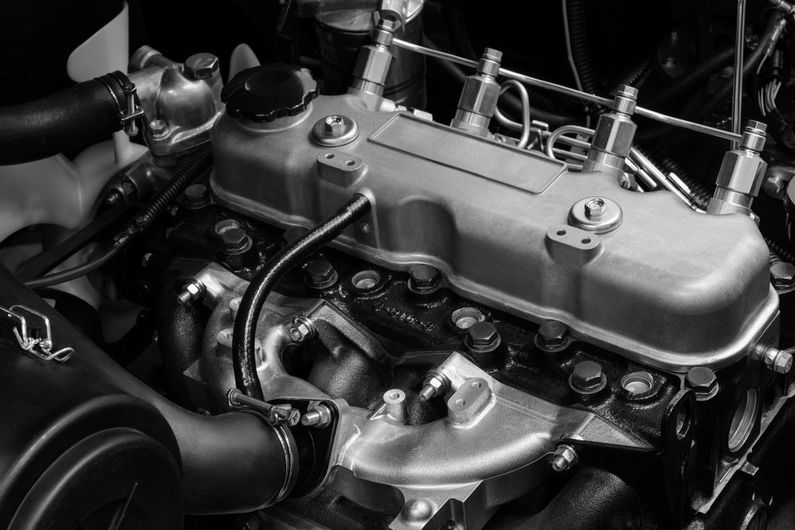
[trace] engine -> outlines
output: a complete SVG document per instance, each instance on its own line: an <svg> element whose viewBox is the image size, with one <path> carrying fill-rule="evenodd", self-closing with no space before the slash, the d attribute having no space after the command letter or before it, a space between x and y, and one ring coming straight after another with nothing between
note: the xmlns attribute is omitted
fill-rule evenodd
<svg viewBox="0 0 795 530"><path fill-rule="evenodd" d="M0 523L12 528L390 528L394 529L565 528L786 528L793 516L792 300L795 149L789 142L789 26L794 7L780 0L736 5L736 45L723 52L667 27L653 55L606 91L595 78L583 28L597 14L582 1L561 2L566 48L577 87L508 69L528 55L492 47L467 55L466 7L434 2L387 1L366 3L285 2L277 32L290 37L292 54L263 62L247 44L235 47L228 66L213 53L193 53L181 63L144 44L119 68L81 62L82 45L68 58L74 83L63 91L0 109L0 177L7 219L0 215L2 400L11 419L0 435ZM718 8L691 22L703 31L726 23ZM685 118L659 112L692 92ZM128 24L127 5L99 34ZM606 2L613 16L636 16L631 9ZM31 182L42 171L52 187ZM688 45L703 55L697 65Z"/></svg>

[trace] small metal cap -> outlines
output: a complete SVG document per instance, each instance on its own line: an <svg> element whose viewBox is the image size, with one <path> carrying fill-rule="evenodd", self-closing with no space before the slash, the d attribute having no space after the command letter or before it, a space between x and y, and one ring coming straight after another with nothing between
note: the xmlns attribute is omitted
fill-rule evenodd
<svg viewBox="0 0 795 530"><path fill-rule="evenodd" d="M554 454L553 454L551 463L552 467L555 472L563 472L571 469L578 462L579 456L575 449L569 445L563 444L558 446Z"/></svg>
<svg viewBox="0 0 795 530"><path fill-rule="evenodd" d="M536 345L540 348L550 351L556 351L564 348L568 343L569 328L561 322L556 320L546 320L541 323L536 336Z"/></svg>
<svg viewBox="0 0 795 530"><path fill-rule="evenodd" d="M634 114L636 108L638 91L635 87L624 85L617 91L613 104L613 110L620 113L628 115Z"/></svg>
<svg viewBox="0 0 795 530"><path fill-rule="evenodd" d="M501 51L491 48L486 48L481 57L477 69L477 73L481 75L487 75L493 77L497 77L499 74L500 64L503 55Z"/></svg>
<svg viewBox="0 0 795 530"><path fill-rule="evenodd" d="M766 141L766 124L762 122L754 120L749 120L744 130L740 144L740 148L760 153L763 149Z"/></svg>
<svg viewBox="0 0 795 530"><path fill-rule="evenodd" d="M410 277L408 284L409 291L419 294L426 294L435 291L439 286L441 279L441 275L439 270L431 265L421 264L411 268L409 272Z"/></svg>
<svg viewBox="0 0 795 530"><path fill-rule="evenodd" d="M698 400L702 401L716 395L718 391L718 382L714 371L707 367L693 367L686 372L685 381L687 386L695 392Z"/></svg>
<svg viewBox="0 0 795 530"><path fill-rule="evenodd" d="M600 364L586 359L575 364L573 371L569 379L570 386L574 391L584 395L588 395L596 393L606 387L607 379Z"/></svg>
<svg viewBox="0 0 795 530"><path fill-rule="evenodd" d="M204 80L212 78L215 73L219 71L219 60L215 55L208 53L200 53L189 56L184 64L184 69L187 77L194 80Z"/></svg>
<svg viewBox="0 0 795 530"><path fill-rule="evenodd" d="M310 261L305 268L306 280L307 285L314 289L326 289L334 285L338 279L338 274L336 270L328 260L322 259Z"/></svg>
<svg viewBox="0 0 795 530"><path fill-rule="evenodd" d="M467 331L467 336L465 342L466 347L471 350L478 353L484 353L494 351L500 345L501 339L500 335L495 325L491 322L483 321L485 322L479 322L471 326Z"/></svg>

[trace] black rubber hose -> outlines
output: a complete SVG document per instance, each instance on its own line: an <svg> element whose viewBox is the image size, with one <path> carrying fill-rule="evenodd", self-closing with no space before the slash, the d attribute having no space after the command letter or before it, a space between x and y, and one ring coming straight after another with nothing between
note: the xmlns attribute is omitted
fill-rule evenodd
<svg viewBox="0 0 795 530"><path fill-rule="evenodd" d="M782 259L790 263L795 263L795 252L791 245L785 244L768 237L764 237L770 251L774 253Z"/></svg>
<svg viewBox="0 0 795 530"><path fill-rule="evenodd" d="M598 93L598 84L591 57L587 31L586 4L583 0L566 0L566 7L572 57L583 91L591 93Z"/></svg>
<svg viewBox="0 0 795 530"><path fill-rule="evenodd" d="M81 146L108 136L122 127L121 118L126 100L124 85L131 82L120 72L115 72L96 79L79 83L57 93L28 103L0 108L0 165L16 164L44 158Z"/></svg>
<svg viewBox="0 0 795 530"><path fill-rule="evenodd" d="M172 428L179 447L183 470L186 508L189 513L236 513L247 512L267 506L283 496L292 482L294 469L288 464L288 455L294 456L295 447L291 434L285 430L272 428L253 415L241 412L228 413L216 416L207 416L193 413L179 407L128 373L83 334L78 331L42 299L19 282L6 268L0 266L0 306L8 307L18 303L45 314L50 320L55 346L73 346L75 353L66 364L85 367L101 379L121 391L143 400L154 406L164 417Z"/></svg>
<svg viewBox="0 0 795 530"><path fill-rule="evenodd" d="M154 222L195 179L209 168L212 162L212 150L209 144L205 144L184 158L172 177L157 193L150 203L145 207L143 211L135 216L126 227L115 239L113 244L99 256L81 265L25 282L28 287L39 288L55 285L81 277L101 267L115 257L133 237L149 228Z"/></svg>
<svg viewBox="0 0 795 530"><path fill-rule="evenodd" d="M257 372L255 350L255 335L259 314L269 294L278 280L287 272L299 264L320 248L334 239L358 219L370 210L369 198L357 193L336 214L316 226L302 237L289 244L267 262L253 277L241 300L234 325L233 336L233 359L235 379L239 389L247 395L259 399L264 399Z"/></svg>

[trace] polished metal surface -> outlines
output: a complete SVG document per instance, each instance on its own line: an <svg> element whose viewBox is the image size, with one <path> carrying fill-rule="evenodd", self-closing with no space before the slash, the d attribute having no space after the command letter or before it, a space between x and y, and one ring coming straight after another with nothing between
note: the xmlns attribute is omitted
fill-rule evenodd
<svg viewBox="0 0 795 530"><path fill-rule="evenodd" d="M768 250L753 220L744 216L706 216L694 212L670 193L637 193L619 188L613 176L602 172L570 173L558 162L403 113L368 112L356 96L319 97L299 125L263 135L224 115L214 128L216 169L210 185L220 204L281 226L309 226L330 214L355 191L372 197L373 212L363 225L339 238L336 245L365 259L392 268L405 269L422 262L440 269L455 290L470 298L538 322L553 318L571 327L572 334L648 364L684 372L693 365L722 367L743 357L775 321L779 302L769 283ZM590 196L613 201L622 211L621 226L602 236L568 224L572 204ZM359 124L359 139L339 149L323 148L307 140L316 121L333 113L348 116ZM329 156L338 167L328 169Z"/></svg>
<svg viewBox="0 0 795 530"><path fill-rule="evenodd" d="M599 104L604 107L610 107L612 103L611 99L592 94L551 82L543 80L527 75L501 68L499 74L507 78L515 79L529 85ZM636 114L662 123L729 140L739 140L740 135L735 133L674 117L655 111L638 106L635 111ZM422 46L400 39L393 39L393 45L419 53L472 68L477 68L477 62L472 60Z"/></svg>

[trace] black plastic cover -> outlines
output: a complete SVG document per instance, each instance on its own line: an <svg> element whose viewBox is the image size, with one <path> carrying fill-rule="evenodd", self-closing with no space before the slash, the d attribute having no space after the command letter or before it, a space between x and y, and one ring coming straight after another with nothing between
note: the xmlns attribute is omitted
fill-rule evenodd
<svg viewBox="0 0 795 530"><path fill-rule="evenodd" d="M269 122L277 119L301 114L318 94L317 84L307 72L294 65L277 63L264 66L259 66L241 71L224 87L221 98L226 104L226 111L231 116L257 122Z"/></svg>

